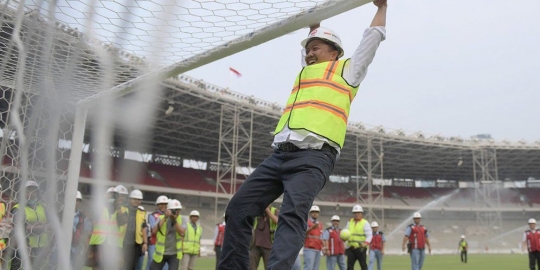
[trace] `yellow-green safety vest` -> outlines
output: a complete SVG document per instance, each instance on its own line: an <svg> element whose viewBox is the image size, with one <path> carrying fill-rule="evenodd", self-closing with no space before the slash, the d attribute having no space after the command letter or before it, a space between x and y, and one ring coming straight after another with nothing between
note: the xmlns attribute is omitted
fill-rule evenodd
<svg viewBox="0 0 540 270"><path fill-rule="evenodd" d="M138 245L143 244L144 240L143 239L142 227L145 222L146 216L146 212L139 209L137 209L136 216L136 220L135 218L136 223L135 230L135 240Z"/></svg>
<svg viewBox="0 0 540 270"><path fill-rule="evenodd" d="M93 229L90 238L89 244L92 245L100 245L104 243L108 236L110 232L110 226L112 221L109 216L109 212L107 207L104 207L104 208L98 221L93 225ZM116 220L114 222L116 225Z"/></svg>
<svg viewBox="0 0 540 270"><path fill-rule="evenodd" d="M156 246L155 251L153 255L153 260L159 263L163 260L165 249L165 244L167 232L167 225L168 224L164 223L165 232L161 231L162 228L159 228L156 237ZM183 257L182 248L182 236L176 232L176 240L177 257L180 261ZM180 214L175 221L182 227L182 219ZM158 224L159 226L159 221L164 219L164 215L159 216ZM174 231L175 229L173 226L172 228Z"/></svg>
<svg viewBox="0 0 540 270"><path fill-rule="evenodd" d="M359 86L351 86L342 77L344 68L348 65L349 59L345 60L332 61L315 64L304 67L297 77L286 107L274 132L276 134L280 133L288 124L288 128L292 130L306 130L324 137L343 148L346 132L350 108L352 102L357 93Z"/></svg>
<svg viewBox="0 0 540 270"><path fill-rule="evenodd" d="M36 204L36 207L34 209L28 206L25 207L26 222L30 224L43 223L43 224L47 223L47 220L44 208L41 204ZM49 244L49 237L47 232L44 232L38 235L34 234L36 233L31 233L27 236L28 238L29 247L35 248L44 247ZM21 206L17 203L12 209L17 209Z"/></svg>
<svg viewBox="0 0 540 270"><path fill-rule="evenodd" d="M119 226L117 224L117 216L118 212L116 209L115 211L111 217L112 218L110 219L114 221L114 225L112 221L110 226L111 232L111 234L109 238L109 242L110 244L118 247L123 248L123 243L125 236L125 235L127 228L127 224L126 224ZM126 213L130 211L127 207L121 206L121 210L120 208L121 213Z"/></svg>
<svg viewBox="0 0 540 270"><path fill-rule="evenodd" d="M461 240L460 243L460 251L466 251L468 246L467 242L465 240Z"/></svg>
<svg viewBox="0 0 540 270"><path fill-rule="evenodd" d="M0 205L0 221L2 221L4 217L6 212L6 208L5 203L1 202ZM6 243L5 239L0 239L0 251L5 249L6 247Z"/></svg>
<svg viewBox="0 0 540 270"><path fill-rule="evenodd" d="M277 228L277 223L273 222L273 220L271 219L269 219L270 226L271 240L272 244L274 241L275 232ZM258 222L258 218L256 217L254 222L253 229L254 231L257 226ZM275 207L271 207L270 212L275 215L277 209Z"/></svg>
<svg viewBox="0 0 540 270"><path fill-rule="evenodd" d="M350 219L349 221L348 228L349 232L350 231L351 235L348 241L349 246L356 248L360 247L360 244L364 243L366 241L366 237L364 229L365 225L368 221L364 219L360 220L362 221L357 222L353 219Z"/></svg>
<svg viewBox="0 0 540 270"><path fill-rule="evenodd" d="M202 228L200 225L196 224L196 232L194 229L190 222L189 222L186 227L186 232L183 241L183 253L188 254L199 254L200 250L200 242L202 234Z"/></svg>

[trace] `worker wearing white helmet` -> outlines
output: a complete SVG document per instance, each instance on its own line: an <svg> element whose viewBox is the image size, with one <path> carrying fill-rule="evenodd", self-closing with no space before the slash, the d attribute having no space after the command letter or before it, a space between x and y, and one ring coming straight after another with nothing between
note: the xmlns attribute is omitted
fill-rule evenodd
<svg viewBox="0 0 540 270"><path fill-rule="evenodd" d="M461 235L461 237L458 246L458 250L460 253L460 258L462 263L467 263L467 258L468 244L465 238L465 235Z"/></svg>
<svg viewBox="0 0 540 270"><path fill-rule="evenodd" d="M402 242L402 249L403 251L407 250L410 254L411 262L412 269L416 269L420 270L422 269L425 257L425 247L428 247L429 254L431 254L431 245L430 245L428 229L423 225L420 224L422 216L418 211L413 214L413 219L414 223L410 224L405 231L405 235Z"/></svg>
<svg viewBox="0 0 540 270"><path fill-rule="evenodd" d="M307 229L304 246L304 270L310 270L319 269L320 262L321 256L321 252L323 248L323 242L322 238L323 229L322 222L319 222L318 218L320 214L320 209L318 205L313 205L310 209L309 216L307 223Z"/></svg>
<svg viewBox="0 0 540 270"><path fill-rule="evenodd" d="M17 248L27 248L31 251L29 255L33 258L35 258L49 246L49 234L47 229L48 225L48 218L46 214L44 205L39 202L39 186L37 182L33 181L27 181L25 186L26 188L26 205L21 213L21 205L18 203L14 205L11 211L13 220L17 220L17 215L23 214L24 224L32 224L32 226L25 226L25 235L27 245L26 247L20 246ZM11 269L21 269L21 254L19 253L19 249L16 249L11 260Z"/></svg>
<svg viewBox="0 0 540 270"><path fill-rule="evenodd" d="M355 205L352 209L353 218L350 219L345 228L351 232L351 236L348 241L348 246L350 246L346 249L347 263L347 269L354 269L354 266L357 260L358 261L362 270L367 270L367 248L369 244L372 240L372 230L368 220L363 218L364 211L361 205Z"/></svg>
<svg viewBox="0 0 540 270"><path fill-rule="evenodd" d="M305 52L302 63L302 67L294 83L284 111L274 131L273 147L276 149L271 156L263 161L243 184L230 201L227 208L228 225L230 229L226 230L222 258L219 265L222 270L247 268L245 257L251 237L249 229L251 225L246 220L250 221L275 199L285 193L281 218L287 219L279 222L284 225L279 228L272 250L272 257L269 263L273 269L290 269L298 253L302 247L302 242L305 237L305 219L316 196L332 173L337 156L344 144L350 107L380 44L385 38L386 13L387 7L386 0L374 0L378 10L369 28L364 33L362 42L349 59L339 58L344 54L341 42L337 34L327 29L319 28L319 24L311 25L309 35L301 44ZM306 149L310 151L299 151Z"/></svg>
<svg viewBox="0 0 540 270"><path fill-rule="evenodd" d="M197 257L200 257L200 253L202 232L202 226L197 223L200 217L200 211L194 210L190 212L189 217L190 220L188 224L185 225L186 227L185 235L183 241L183 251L184 257L181 262L183 270L193 270L195 263Z"/></svg>
<svg viewBox="0 0 540 270"><path fill-rule="evenodd" d="M137 189L133 189L129 195L129 215L123 241L124 261L125 269L140 269L142 266L142 262L141 257L143 257L148 248L146 213L144 210L138 209L143 199L143 193ZM118 192L122 192L120 188Z"/></svg>
<svg viewBox="0 0 540 270"><path fill-rule="evenodd" d="M150 236L148 240L148 258L152 258L155 251L156 246L155 246L157 239L155 234L151 233L152 228L157 225L159 221L159 217L165 214L169 200L167 196L161 195L156 199L155 203L157 210L148 215L147 221L148 219L149 234ZM165 263L163 270L167 270L169 265ZM146 270L150 270L150 263L147 263Z"/></svg>
<svg viewBox="0 0 540 270"><path fill-rule="evenodd" d="M536 228L537 220L531 217L528 221L529 229L525 231L523 235L522 242L522 249L528 248L527 249L529 256L529 268L534 270L537 264L540 270L540 229Z"/></svg>
<svg viewBox="0 0 540 270"><path fill-rule="evenodd" d="M368 270L374 270L375 260L377 263L377 270L381 270L382 266L382 262L385 251L385 244L386 240L385 236L382 231L379 230L379 225L377 221L372 221L371 225L373 236L369 246L370 248L369 257Z"/></svg>
<svg viewBox="0 0 540 270"><path fill-rule="evenodd" d="M331 217L331 223L332 225L324 230L322 237L324 247L323 248L323 253L326 257L326 269L330 270L334 270L337 263L340 270L346 270L345 255L345 243L340 237L341 230L340 225L340 218L337 214Z"/></svg>
<svg viewBox="0 0 540 270"><path fill-rule="evenodd" d="M106 191L106 198L108 202L113 203L115 199L116 195L115 194L116 192L115 187L109 187Z"/></svg>
<svg viewBox="0 0 540 270"><path fill-rule="evenodd" d="M150 270L162 270L167 264L169 269L175 270L179 268L179 263L183 258L184 255L182 251L183 247L182 237L184 236L186 231L184 222L180 213L182 209L182 204L177 199L170 199L167 204L165 214L158 217L158 223L152 227L152 234L156 235L156 249L151 258L149 257ZM159 196L155 203L159 205L164 203L167 198Z"/></svg>
<svg viewBox="0 0 540 270"><path fill-rule="evenodd" d="M71 262L75 269L81 269L86 259L86 254L84 248L88 242L88 238L92 231L92 224L91 222L80 209L80 205L83 199L81 191L76 191L76 204L74 218L72 235L71 256L70 255Z"/></svg>

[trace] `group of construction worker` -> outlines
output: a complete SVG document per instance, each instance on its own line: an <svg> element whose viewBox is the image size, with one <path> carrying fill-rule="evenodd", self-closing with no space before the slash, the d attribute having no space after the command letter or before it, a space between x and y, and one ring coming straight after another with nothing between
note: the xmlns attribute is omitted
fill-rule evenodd
<svg viewBox="0 0 540 270"><path fill-rule="evenodd" d="M105 202L97 217L91 213L97 209L82 210L83 195L77 190L70 251L70 262L73 269L97 270L106 269L138 270L149 269L193 270L196 258L200 256L202 228L198 221L201 213L194 209L187 218L181 215L182 205L178 200L170 199L165 196L159 196L155 202L157 209L148 215L141 205L143 194L140 190L135 189L130 192L123 184L107 189ZM1 258L7 262L8 269L16 270L23 269L56 269L58 262L58 250L53 244L61 240L58 234L54 234L45 205L40 202L40 187L36 181L27 181L25 185L25 206L23 212L18 202L10 208L11 218L9 222L5 218L8 211L5 203L0 203L0 218L3 229L8 226L11 232L8 236L4 235L0 241ZM13 228L13 224L20 223L24 224L23 240L27 242L25 246L16 245L22 241L16 241L19 228ZM144 263L147 253L146 267Z"/></svg>
<svg viewBox="0 0 540 270"><path fill-rule="evenodd" d="M359 205L354 206L352 210L352 217L344 228L340 228L340 218L337 214L331 217L331 226L325 228L319 218L320 210L319 206L313 205L310 210L306 226L307 228L303 251L304 262L302 267L300 256L298 256L293 266L292 270L319 270L321 256L326 256L327 270L334 270L338 266L340 270L352 270L357 260L362 270L373 269L376 261L379 270L381 269L385 238L377 222L370 223L363 218L363 208ZM266 209L262 215L255 218L249 256L250 262L250 270L258 269L261 258L266 270L278 222L279 210L271 206ZM341 235L342 229L348 229L351 234L347 241L342 240ZM368 246L370 259L368 266L367 259Z"/></svg>
<svg viewBox="0 0 540 270"><path fill-rule="evenodd" d="M130 192L128 206L123 206L128 193L128 189L120 185L107 190L108 204L103 208L101 216L97 221L93 222L93 228L89 237L89 246L85 266L89 269L122 269L129 270L133 269L140 270L144 268L144 258L147 253L146 270L176 269L193 270L196 258L200 256L200 243L202 235L202 226L198 223L201 214L196 210L191 211L188 218L181 215L182 206L181 202L175 199L170 199L163 195L158 197L155 203L157 209L148 215L141 205L143 195L141 191L136 189ZM112 254L120 255L123 260L111 260Z"/></svg>

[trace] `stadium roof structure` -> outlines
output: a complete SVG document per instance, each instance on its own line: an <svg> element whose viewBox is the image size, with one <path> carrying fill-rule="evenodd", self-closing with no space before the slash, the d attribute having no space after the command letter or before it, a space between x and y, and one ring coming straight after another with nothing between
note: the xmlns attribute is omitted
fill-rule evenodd
<svg viewBox="0 0 540 270"><path fill-rule="evenodd" d="M255 166L266 158L271 152L272 133L283 110L282 106L249 96L184 75L162 81L163 92L159 92L160 103L157 109L150 147L153 155L211 162L222 161L226 148L234 143L241 148L228 153L237 155L235 161L240 166ZM380 161L371 165L379 166L378 177L389 178L434 180L439 179L471 181L475 178L474 160L480 156L474 154L482 149L491 149L495 151L498 179L524 180L530 177L540 179L540 140L532 143L522 141L514 142L479 139L465 139L458 137L445 137L438 135L427 135L421 132L411 133L378 126L372 127L359 123L349 123L345 145L334 170L335 175L366 175L367 159ZM79 53L71 77L83 80L72 84L69 100L74 102L96 96L102 89L99 80L94 79L101 69L97 60L102 52L111 57L115 72L115 81L120 84L140 75L150 64L143 59L125 52L109 44L86 37L76 29L58 21L52 26L43 19L36 10L28 10L24 17L24 25L38 27L44 31L55 29L53 52L55 64L59 67L68 67L67 57L74 53ZM40 64L40 46L31 46L28 55L25 88L32 92L40 90L37 84L52 73L41 73L45 70ZM8 58L0 82L4 88L14 85L14 76L17 65L17 58ZM0 33L0 43L8 49L13 25L6 24ZM5 9L5 22L14 21L15 9ZM114 145L122 145L125 132L117 132ZM53 74L61 79L65 76L60 69ZM32 44L39 44L42 37L36 36ZM132 95L121 96L119 101L131 99ZM91 132L86 132L85 143L90 141Z"/></svg>
<svg viewBox="0 0 540 270"><path fill-rule="evenodd" d="M165 89L160 101L153 130L152 149L153 154L178 157L208 162L217 162L219 154L220 133L223 141L225 125L233 125L234 117L227 117L228 113L236 110L236 120L244 131L252 131L251 135L238 133L239 140L251 141L251 150L239 153L238 161L240 166L255 166L261 162L273 151L271 147L274 129L283 110L278 104L266 102L255 97L242 94L182 74L177 78L164 81L162 85ZM498 169L498 179L525 180L530 177L540 179L540 141L532 143L503 141L499 142L489 139L463 139L459 137L428 136L421 132L407 133L401 130L392 130L379 126L370 128L360 123L349 123L345 145L333 173L345 176L364 175L361 168L357 168L357 163L362 163L361 152L366 150L368 139L374 146L383 163L383 178L417 179L432 180L441 179L467 181L474 181L473 153L481 149L492 149L496 151L496 162ZM123 141L122 137L116 137L117 142Z"/></svg>

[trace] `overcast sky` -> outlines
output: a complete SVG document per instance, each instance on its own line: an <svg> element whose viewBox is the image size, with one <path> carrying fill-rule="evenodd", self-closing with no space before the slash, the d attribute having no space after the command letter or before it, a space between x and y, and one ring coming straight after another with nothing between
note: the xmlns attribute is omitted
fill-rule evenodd
<svg viewBox="0 0 540 270"><path fill-rule="evenodd" d="M350 121L414 132L421 131L427 134L468 137L475 134L489 133L497 140L508 139L514 141L523 139L532 142L540 139L540 0L486 0L464 1L438 0L390 0L387 21L387 40L382 43L351 108ZM294 80L300 70L300 42L307 34L308 30L304 29L189 72L187 74L221 86L229 86L232 90L284 105L290 92ZM344 44L346 58L358 46L364 29L369 26L377 7L369 4L322 22L322 25L338 32ZM244 74L238 79L230 76L229 65Z"/></svg>

